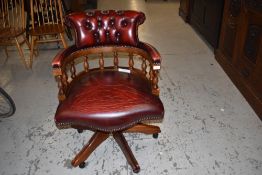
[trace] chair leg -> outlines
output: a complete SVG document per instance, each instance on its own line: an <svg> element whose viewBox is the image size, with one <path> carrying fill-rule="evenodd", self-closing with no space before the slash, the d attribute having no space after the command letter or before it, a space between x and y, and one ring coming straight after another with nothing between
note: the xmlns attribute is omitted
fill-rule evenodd
<svg viewBox="0 0 262 175"><path fill-rule="evenodd" d="M4 59L4 63L5 65L8 60L9 56L7 46L4 47L4 48L6 56L5 61Z"/></svg>
<svg viewBox="0 0 262 175"><path fill-rule="evenodd" d="M94 133L94 134L89 141L75 157L71 162L72 166L76 167L77 166L78 166L85 161L96 148L104 141L109 137L109 133L98 132L98 131Z"/></svg>
<svg viewBox="0 0 262 175"><path fill-rule="evenodd" d="M60 33L60 35L62 42L64 48L67 48L68 47L66 41L65 40L64 33Z"/></svg>
<svg viewBox="0 0 262 175"><path fill-rule="evenodd" d="M30 55L30 63L29 67L32 68L33 58L33 57L35 54L34 55L34 50L36 39L34 36L31 36L31 42Z"/></svg>
<svg viewBox="0 0 262 175"><path fill-rule="evenodd" d="M31 47L29 42L26 36L24 34L22 35L25 42L29 49L30 51L31 49Z"/></svg>
<svg viewBox="0 0 262 175"><path fill-rule="evenodd" d="M5 46L5 51L6 57L9 57L8 53L7 46Z"/></svg>
<svg viewBox="0 0 262 175"><path fill-rule="evenodd" d="M31 58L31 46L27 38L23 33L22 36L24 40L24 41L26 44L30 52L30 57L29 55L30 59L29 57L29 63L28 67L31 68L32 68L32 62L33 60Z"/></svg>
<svg viewBox="0 0 262 175"><path fill-rule="evenodd" d="M128 162L131 166L133 170L134 173L138 173L140 171L140 167L131 150L122 132L115 132L117 133L113 133L113 136L119 146L124 154Z"/></svg>
<svg viewBox="0 0 262 175"><path fill-rule="evenodd" d="M18 43L18 39L15 37L16 46L19 52L20 58L25 67L28 68L24 55L24 54L19 42Z"/></svg>

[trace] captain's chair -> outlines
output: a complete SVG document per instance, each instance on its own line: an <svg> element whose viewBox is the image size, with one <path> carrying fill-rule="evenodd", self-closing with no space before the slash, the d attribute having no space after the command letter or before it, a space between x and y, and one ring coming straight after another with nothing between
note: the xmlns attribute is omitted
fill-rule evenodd
<svg viewBox="0 0 262 175"><path fill-rule="evenodd" d="M157 50L152 46L138 40L138 26L144 22L145 18L144 13L135 11L97 11L85 13L81 12L68 15L65 19L66 24L75 30L75 44L57 54L52 63L53 69L53 73L58 83L59 90L58 97L60 102L55 115L55 121L56 125L59 129L72 128L77 129L80 134L84 130L94 131L94 133L90 140L71 162L74 167L78 166L82 169L85 165L85 161L94 150L111 135L118 144L135 173L139 172L140 168L123 134L125 132L138 132L146 134L152 134L155 139L161 131L158 126L150 125L149 122L162 121L164 114L164 106L159 98L158 77L160 66L161 58Z"/></svg>

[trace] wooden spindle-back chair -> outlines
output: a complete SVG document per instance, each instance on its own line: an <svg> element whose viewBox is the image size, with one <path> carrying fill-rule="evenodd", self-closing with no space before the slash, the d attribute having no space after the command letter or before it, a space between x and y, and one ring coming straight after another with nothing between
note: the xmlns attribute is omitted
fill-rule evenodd
<svg viewBox="0 0 262 175"><path fill-rule="evenodd" d="M30 49L30 45L25 36L25 19L24 4L24 0L1 0L0 3L0 46L4 46L6 55L8 59L8 52L7 47L10 46L15 45L18 49L21 60L25 67L27 68L28 66L22 45L25 43L26 44L28 48L26 49Z"/></svg>
<svg viewBox="0 0 262 175"><path fill-rule="evenodd" d="M65 31L63 22L63 16L62 5L61 0L30 0L31 19L32 27L29 31L29 33L31 36L31 60L33 59L34 49L36 45L36 44L40 43L55 42L62 42L64 48L68 47L65 39L64 36L64 31Z"/></svg>

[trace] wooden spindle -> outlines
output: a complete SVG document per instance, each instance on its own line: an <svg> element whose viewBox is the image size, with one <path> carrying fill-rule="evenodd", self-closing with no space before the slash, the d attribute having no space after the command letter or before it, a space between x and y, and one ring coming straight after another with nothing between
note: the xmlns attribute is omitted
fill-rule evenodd
<svg viewBox="0 0 262 175"><path fill-rule="evenodd" d="M49 11L48 2L49 1L45 0L45 10L47 14L46 13L47 17L47 22L49 25L50 21L49 16Z"/></svg>
<svg viewBox="0 0 262 175"><path fill-rule="evenodd" d="M20 22L23 29L25 28L25 19L23 18L25 18L24 14L24 10L21 9L24 9L24 1L20 0L19 1L19 6L22 8L19 8L20 12L20 20L21 18Z"/></svg>
<svg viewBox="0 0 262 175"><path fill-rule="evenodd" d="M63 101L65 97L65 93L62 81L62 76L60 75L58 76L56 76L56 77L58 84L59 92L58 93L58 97L61 102L62 99Z"/></svg>
<svg viewBox="0 0 262 175"><path fill-rule="evenodd" d="M114 67L117 68L118 68L119 61L118 58L118 53L116 52L114 52Z"/></svg>
<svg viewBox="0 0 262 175"><path fill-rule="evenodd" d="M66 89L68 85L68 80L67 82L68 78L66 71L62 74L62 82Z"/></svg>
<svg viewBox="0 0 262 175"><path fill-rule="evenodd" d="M74 60L73 62L72 60L70 69L71 77L73 80L76 76L76 70Z"/></svg>
<svg viewBox="0 0 262 175"><path fill-rule="evenodd" d="M85 72L88 72L89 71L89 67L88 56L85 56L84 58L84 62L83 63Z"/></svg>
<svg viewBox="0 0 262 175"><path fill-rule="evenodd" d="M41 24L40 19L40 4L41 2L38 3L38 0L35 0L36 6L35 4L37 17L38 22L37 20L38 26L40 26L40 22Z"/></svg>
<svg viewBox="0 0 262 175"><path fill-rule="evenodd" d="M104 69L104 56L102 52L99 59L99 65L100 69Z"/></svg>
<svg viewBox="0 0 262 175"><path fill-rule="evenodd" d="M152 80L153 89L152 90L153 94L158 95L159 95L158 80L158 70L154 70L153 73L153 82Z"/></svg>
<svg viewBox="0 0 262 175"><path fill-rule="evenodd" d="M133 53L132 55L132 53L129 53L129 68L131 71L134 67Z"/></svg>
<svg viewBox="0 0 262 175"><path fill-rule="evenodd" d="M58 3L58 9L59 11L58 12L59 14L58 15L61 15L59 16L60 17L60 22L62 24L62 27L64 25L63 14L62 13L63 12L63 9L62 9L62 3L61 0L57 0L57 3ZM61 13L60 13L61 12Z"/></svg>
<svg viewBox="0 0 262 175"><path fill-rule="evenodd" d="M42 17L42 23L45 24L44 10L43 6L43 2L41 0L40 3L39 3Z"/></svg>
<svg viewBox="0 0 262 175"><path fill-rule="evenodd" d="M11 5L10 3L11 12L11 16L9 20L9 27L12 27L12 23L14 22L14 13L13 4L13 0L10 1ZM8 8L7 10L9 10ZM8 2L7 1L7 3L8 3Z"/></svg>
<svg viewBox="0 0 262 175"><path fill-rule="evenodd" d="M8 9L9 7L8 6L8 2L6 2L5 7L6 8L5 11L7 14L7 18L8 20L6 22L6 27L9 27L10 23L10 17Z"/></svg>
<svg viewBox="0 0 262 175"><path fill-rule="evenodd" d="M32 0L30 0L30 8L31 20L33 30L35 26L34 24L35 18L34 20L34 1ZM32 6L33 8L31 8ZM29 15L29 14L28 13L28 15Z"/></svg>
<svg viewBox="0 0 262 175"><path fill-rule="evenodd" d="M150 68L149 75L149 79L152 83L153 79L153 75L154 77L153 72L153 65L151 63Z"/></svg>
<svg viewBox="0 0 262 175"><path fill-rule="evenodd" d="M5 27L5 20L6 22L5 18L5 14L4 1L2 0L1 3L1 7L2 17L3 23L3 27ZM2 26L1 25L1 27L2 27Z"/></svg>
<svg viewBox="0 0 262 175"><path fill-rule="evenodd" d="M56 17L55 15L56 19L55 17L56 21L56 23L57 25L59 21L58 20L58 16L57 9L58 11L57 4L57 0L54 0L55 13Z"/></svg>
<svg viewBox="0 0 262 175"><path fill-rule="evenodd" d="M39 9L38 0L35 0L35 7L37 15L38 22L37 20L38 26L40 26L40 20ZM33 21L32 21L33 23L35 22Z"/></svg>
<svg viewBox="0 0 262 175"><path fill-rule="evenodd" d="M53 11L53 7L52 0L50 0L50 5L49 3L50 6L48 10L49 11L50 10L52 20L52 24L54 24L54 18Z"/></svg>
<svg viewBox="0 0 262 175"><path fill-rule="evenodd" d="M147 75L145 74L147 74L146 68L147 69L146 59L144 58L142 58L142 66L141 66L143 74Z"/></svg>
<svg viewBox="0 0 262 175"><path fill-rule="evenodd" d="M19 13L18 15L19 11L18 13L19 8L17 7L21 4L18 4L17 0L15 0L14 3L14 5L13 5L15 9L15 17L13 23L14 21L14 25L15 27L15 22L20 28L19 24L21 20L19 17Z"/></svg>
<svg viewBox="0 0 262 175"><path fill-rule="evenodd" d="M42 18L43 24L46 24L46 20L45 13L46 13L45 4L46 3L45 0L42 0L41 5L42 16L43 20Z"/></svg>

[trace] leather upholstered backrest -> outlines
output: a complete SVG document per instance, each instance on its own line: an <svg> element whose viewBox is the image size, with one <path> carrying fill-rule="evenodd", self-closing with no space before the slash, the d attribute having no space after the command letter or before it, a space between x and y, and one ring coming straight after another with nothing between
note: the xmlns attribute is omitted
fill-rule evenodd
<svg viewBox="0 0 262 175"><path fill-rule="evenodd" d="M70 14L65 17L65 23L69 26L74 29L76 34L75 45L79 48L95 46L112 45L118 45L137 46L139 42L138 35L138 26L144 22L145 18L144 13L135 11L116 11L112 10L104 11L100 11L96 11L88 12L87 13L83 12L79 12Z"/></svg>

